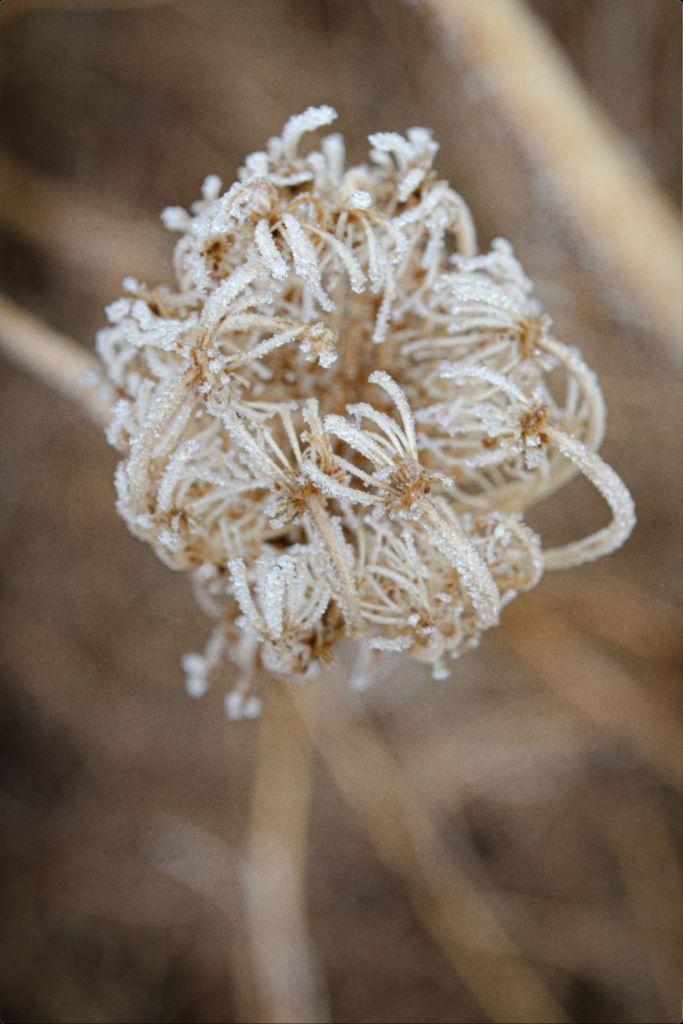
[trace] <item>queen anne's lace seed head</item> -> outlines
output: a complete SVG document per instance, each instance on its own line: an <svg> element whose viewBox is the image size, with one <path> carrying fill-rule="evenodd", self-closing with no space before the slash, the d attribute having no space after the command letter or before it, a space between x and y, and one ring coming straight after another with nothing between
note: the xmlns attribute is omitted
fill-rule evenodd
<svg viewBox="0 0 683 1024"><path fill-rule="evenodd" d="M150 542L168 566L193 572L198 600L217 623L204 653L185 656L188 693L200 697L230 657L243 671L225 702L230 718L254 717L261 708L256 686L258 667L289 676L311 675L342 636L357 638L362 665L354 685L366 685L381 658L403 651L431 665L435 679L448 675L448 662L475 646L509 600L538 583L543 571L594 559L622 544L634 525L633 502L618 477L596 454L604 432L604 406L596 378L578 354L556 339L508 242L497 238L489 253L478 253L472 219L462 198L432 169L437 146L427 129L371 135L370 162L345 169L343 139L328 134L316 150L304 137L336 119L326 105L294 116L264 150L248 157L236 183L225 192L219 177L209 176L190 212L171 206L161 216L167 228L180 234L174 254L175 284L150 287L127 277L123 296L107 308L110 325L98 335L98 349L119 396L107 436L124 455L116 474L118 507L133 533ZM579 470L592 482L612 509L611 525L575 543L547 552L522 519L528 508Z"/></svg>

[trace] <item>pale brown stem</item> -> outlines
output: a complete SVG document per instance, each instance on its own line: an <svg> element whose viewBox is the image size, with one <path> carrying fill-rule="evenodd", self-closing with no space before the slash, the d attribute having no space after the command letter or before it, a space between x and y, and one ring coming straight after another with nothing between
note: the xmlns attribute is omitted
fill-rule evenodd
<svg viewBox="0 0 683 1024"><path fill-rule="evenodd" d="M642 659L673 664L680 661L683 632L683 615L680 608L628 580L624 576L604 569L592 572L588 587L583 578L573 574L563 575L560 582L548 576L544 581L544 597L559 612L568 616L583 630ZM605 613L605 608L619 608L618 616Z"/></svg>
<svg viewBox="0 0 683 1024"><path fill-rule="evenodd" d="M200 897L202 902L217 909L218 915L215 925L197 935L195 951L217 980L225 978L225 949L222 942L226 931L238 938L229 944L230 982L235 1004L244 1015L237 1019L252 1020L248 1014L254 1004L252 971L245 945L241 940L246 929L240 872L241 848L236 839L235 819L216 833L185 816L166 813L157 808L144 841L145 855L157 869ZM217 933L222 941L215 944Z"/></svg>
<svg viewBox="0 0 683 1024"><path fill-rule="evenodd" d="M359 818L384 867L404 885L420 920L493 1022L564 1022L569 1019L545 984L499 924L484 897L453 860L417 794L361 708L342 686L332 687L328 678L323 688L329 709L314 722L306 703L297 701L297 708L344 799Z"/></svg>
<svg viewBox="0 0 683 1024"><path fill-rule="evenodd" d="M561 704L571 707L582 719L590 721L604 733L623 743L625 739L664 782L679 791L683 788L683 773L680 758L683 740L679 723L674 713L651 698L643 686L610 655L595 650L561 613L548 610L534 594L527 594L521 609L513 603L506 609L501 637L538 681L548 688Z"/></svg>
<svg viewBox="0 0 683 1024"><path fill-rule="evenodd" d="M678 853L664 820L642 799L634 805L623 810L608 824L631 907L647 946L652 973L660 993L663 1017L676 1002L680 992L680 979L683 972L683 932L680 902L680 895L683 890L683 880Z"/></svg>
<svg viewBox="0 0 683 1024"><path fill-rule="evenodd" d="M14 364L66 397L77 400L91 418L100 424L105 424L111 416L112 398L110 390L103 378L101 367L96 357L82 348L71 339L51 328L4 296L0 296L0 349Z"/></svg>
<svg viewBox="0 0 683 1024"><path fill-rule="evenodd" d="M541 168L573 223L597 256L605 258L630 301L637 304L664 341L669 355L680 360L681 304L681 253L678 217L606 117L594 105L559 45L522 0L423 0L440 26L441 33L452 41L475 72L484 75L498 110L507 119L531 161Z"/></svg>
<svg viewBox="0 0 683 1024"><path fill-rule="evenodd" d="M308 734L287 693L288 684L281 681L264 680L264 710L260 728L252 804L249 861L246 872L246 903L259 1008L258 1019L267 1021L312 1023L324 1018L318 974L306 920L306 859L308 822L312 791L312 768L313 750ZM308 686L302 696L310 723L314 729L316 690Z"/></svg>
<svg viewBox="0 0 683 1024"><path fill-rule="evenodd" d="M5 151L0 150L0 222L15 235L64 264L83 281L91 282L102 292L116 294L124 275L133 275L145 280L156 281L164 273L171 245L161 225L120 204L108 206L66 180L41 174L36 169Z"/></svg>

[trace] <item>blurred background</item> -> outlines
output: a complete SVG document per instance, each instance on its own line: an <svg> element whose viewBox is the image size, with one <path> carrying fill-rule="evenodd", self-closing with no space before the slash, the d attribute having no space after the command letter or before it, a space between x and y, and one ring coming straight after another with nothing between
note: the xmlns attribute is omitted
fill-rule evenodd
<svg viewBox="0 0 683 1024"><path fill-rule="evenodd" d="M679 339L664 336L596 253L534 156L534 145L508 124L489 80L441 28L429 6L398 0L3 0L0 4L0 289L88 349L124 274L163 281L172 244L157 222L162 206L192 202L207 172L230 182L245 156L308 104L334 104L353 160L363 159L368 132L427 125L442 144L437 167L468 200L484 247L498 234L511 239L562 339L579 346L603 383L610 414L604 454L634 492L640 523L626 547L607 560L548 577L506 610L502 625L442 683L401 662L362 701L345 692L345 660L295 695L285 683L269 688L263 722L229 724L218 688L196 703L185 696L179 658L202 647L209 630L184 577L173 574L128 533L114 511L112 476L117 456L77 407L0 361L0 673L0 1018L6 1022L210 1021L462 1022L566 1019L579 1022L678 1021L681 1007L680 769L681 399L675 354ZM680 205L680 4L672 0L534 0L531 7L668 200ZM552 542L597 528L605 511L590 489L574 482L532 520Z"/></svg>

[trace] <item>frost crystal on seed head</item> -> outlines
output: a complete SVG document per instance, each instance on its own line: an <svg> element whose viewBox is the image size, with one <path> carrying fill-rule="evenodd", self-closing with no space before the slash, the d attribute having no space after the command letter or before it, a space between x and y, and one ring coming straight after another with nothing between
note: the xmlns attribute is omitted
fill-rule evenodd
<svg viewBox="0 0 683 1024"><path fill-rule="evenodd" d="M123 296L106 308L110 326L98 333L97 348L119 398L107 437L124 454L116 473L117 507L133 533L151 543L167 566L192 572L198 601L216 623L204 653L184 657L188 694L201 698L230 657L242 672L224 704L228 718L250 718L259 715L258 669L305 678L328 660L341 637L356 638L362 663L352 685L366 686L384 658L406 654L429 664L436 680L448 676L450 660L473 648L510 600L538 583L544 569L571 566L607 553L622 544L635 524L633 502L619 478L596 454L604 433L604 405L596 377L577 353L556 339L508 242L496 238L489 253L478 253L472 218L464 201L432 168L438 146L424 127L371 135L369 163L345 168L342 136L327 134L316 149L305 136L332 123L336 111L323 105L294 116L264 150L248 157L236 183L225 191L220 178L210 174L190 212L171 206L161 213L166 228L179 234L174 255L174 284L151 287L126 277ZM522 518L530 507L579 471L591 481L612 509L612 524L572 544L546 551Z"/></svg>

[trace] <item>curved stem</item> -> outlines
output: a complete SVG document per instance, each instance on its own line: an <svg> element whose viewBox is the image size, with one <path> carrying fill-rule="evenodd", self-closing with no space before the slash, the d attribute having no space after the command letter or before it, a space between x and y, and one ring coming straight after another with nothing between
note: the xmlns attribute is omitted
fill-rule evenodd
<svg viewBox="0 0 683 1024"><path fill-rule="evenodd" d="M606 411L604 397L595 373L577 353L566 345L553 338L548 337L538 344L540 348L557 358L567 372L568 377L572 376L582 388L590 411L584 442L588 448L595 450L599 448L604 438L606 423Z"/></svg>
<svg viewBox="0 0 683 1024"><path fill-rule="evenodd" d="M562 569L572 567L608 554L621 546L631 533L636 521L633 499L617 474L597 455L576 439L555 427L547 427L547 434L550 441L554 443L562 454L572 461L602 495L612 511L613 520L608 526L580 540L544 552L544 565L546 569Z"/></svg>

